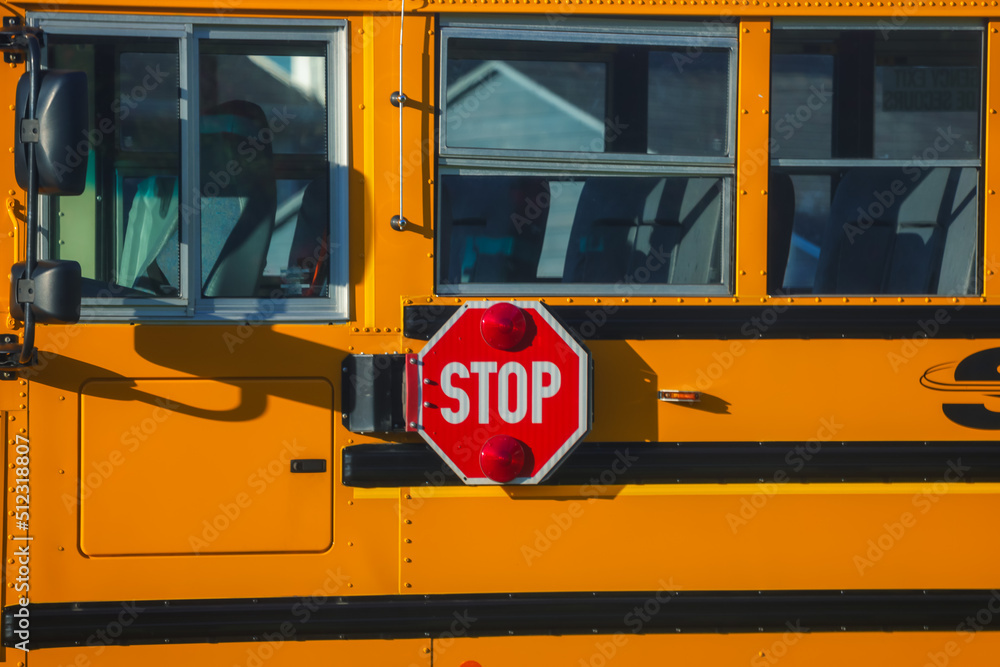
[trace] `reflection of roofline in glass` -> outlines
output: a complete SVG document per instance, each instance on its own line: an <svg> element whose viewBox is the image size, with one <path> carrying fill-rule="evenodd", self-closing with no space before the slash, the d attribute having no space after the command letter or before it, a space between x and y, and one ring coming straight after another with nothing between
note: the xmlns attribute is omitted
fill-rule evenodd
<svg viewBox="0 0 1000 667"><path fill-rule="evenodd" d="M491 77L501 75L506 77L514 83L588 127L602 133L605 129L603 120L596 117L570 102L503 61L497 60L489 60L472 70L453 83L449 83L446 95L447 104L457 103L463 95L476 89L477 86Z"/></svg>

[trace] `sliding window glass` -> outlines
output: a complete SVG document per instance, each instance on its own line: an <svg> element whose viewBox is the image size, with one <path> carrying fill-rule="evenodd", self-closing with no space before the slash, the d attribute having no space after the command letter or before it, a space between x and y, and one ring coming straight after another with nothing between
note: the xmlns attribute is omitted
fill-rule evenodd
<svg viewBox="0 0 1000 667"><path fill-rule="evenodd" d="M181 295L180 238L177 224L181 145L179 106L179 44L178 40L52 35L47 38L49 68L81 70L87 74L90 96L89 129L75 146L67 148L66 165L88 160L88 183L81 197L50 197L48 230L52 258L78 260L84 275L84 296L107 299L114 297L177 297Z"/></svg>
<svg viewBox="0 0 1000 667"><path fill-rule="evenodd" d="M471 26L447 26L442 33L442 71L438 205L438 289L441 293L518 294L728 293L731 282L731 220L734 155L735 37L699 34L700 24L662 24L641 34L606 24L582 23L570 30L539 32L527 28L481 29Z"/></svg>
<svg viewBox="0 0 1000 667"><path fill-rule="evenodd" d="M281 296L286 298L323 297L329 288L329 168L326 114L327 75L324 44L285 44L201 40L199 64L200 139L201 289L205 297Z"/></svg>
<svg viewBox="0 0 1000 667"><path fill-rule="evenodd" d="M793 294L878 294L965 295L979 292L981 225L980 209L983 33L979 25L929 26L915 21L900 29L813 29L776 25L772 40L772 103L769 238L770 292Z"/></svg>

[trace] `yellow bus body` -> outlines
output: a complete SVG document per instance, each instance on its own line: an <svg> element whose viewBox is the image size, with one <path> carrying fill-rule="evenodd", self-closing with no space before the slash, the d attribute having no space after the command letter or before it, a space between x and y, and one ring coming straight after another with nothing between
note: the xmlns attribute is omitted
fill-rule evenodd
<svg viewBox="0 0 1000 667"><path fill-rule="evenodd" d="M349 320L324 323L245 322L182 324L127 322L40 326L38 367L0 384L7 468L4 608L18 603L18 579L15 475L17 435L31 440L30 601L36 603L239 599L255 598L637 591L749 591L990 589L1000 588L1000 535L989 518L1000 513L1000 482L967 480L944 469L923 481L788 483L772 476L753 483L618 484L613 475L584 486L359 488L342 484L343 448L387 439L351 432L341 424L342 364L347 355L418 352L426 342L403 336L405 306L453 306L467 299L435 294L435 166L437 29L441 17L498 15L720 19L739 26L733 279L731 296L540 296L549 307L587 306L599 317L639 307L770 307L778 321L787 311L848 305L882 310L908 306L979 309L1000 304L1000 236L992 231L1000 179L1000 76L1000 15L995 2L792 2L708 0L437 0L406 4L403 22L404 138L401 151L390 94L398 88L400 6L366 0L275 4L259 0L208 3L180 0L158 6L68 0L57 5L15 2L8 13L214 16L345 20L349 44ZM771 24L779 16L824 22L976 19L984 23L982 291L972 296L773 296L767 290L767 210ZM1000 345L1000 338L926 337L916 320L910 336L831 339L588 340L594 366L592 442L787 442L836 447L843 442L982 441L991 434L958 426L942 414L942 396L920 383L927 369ZM63 647L25 653L7 645L2 662L41 666L335 664L463 666L540 665L993 665L1000 654L1000 635L990 631L840 632L633 633L479 638L459 627L452 637L298 641L293 637L221 644ZM12 159L0 160L8 234L0 236L0 257L13 264L22 252L25 193L16 185ZM332 474L293 485L285 467L290 458L326 458ZM703 409L656 401L656 390L687 386L703 391ZM411 224L402 234L392 229L400 152L404 163L403 207ZM0 90L12 91L24 65L3 67ZM4 331L18 336L22 326L7 316ZM1000 412L1000 398L986 396L983 404ZM11 93L2 112L15 123Z"/></svg>

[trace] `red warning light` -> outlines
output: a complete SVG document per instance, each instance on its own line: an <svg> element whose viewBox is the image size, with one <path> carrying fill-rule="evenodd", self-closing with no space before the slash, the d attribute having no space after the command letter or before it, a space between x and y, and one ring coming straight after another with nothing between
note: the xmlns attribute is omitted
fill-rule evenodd
<svg viewBox="0 0 1000 667"><path fill-rule="evenodd" d="M480 454L480 466L485 476L491 480L501 483L507 483L520 476L525 465L526 455L526 445L516 438L504 435L498 435L489 439L484 445Z"/></svg>
<svg viewBox="0 0 1000 667"><path fill-rule="evenodd" d="M526 319L522 310L511 303L503 302L489 307L482 315L480 328L483 339L493 348L503 350L512 350L523 340L526 330Z"/></svg>

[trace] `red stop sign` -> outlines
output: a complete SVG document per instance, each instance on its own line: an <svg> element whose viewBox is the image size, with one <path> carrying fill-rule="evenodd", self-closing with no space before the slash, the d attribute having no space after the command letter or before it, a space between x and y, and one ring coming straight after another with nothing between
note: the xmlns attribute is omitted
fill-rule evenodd
<svg viewBox="0 0 1000 667"><path fill-rule="evenodd" d="M501 302L477 301L464 303L418 354L411 358L408 367L407 412L411 430L417 430L467 484L534 484L544 479L590 429L590 353L558 323L541 303L525 301Z"/></svg>

